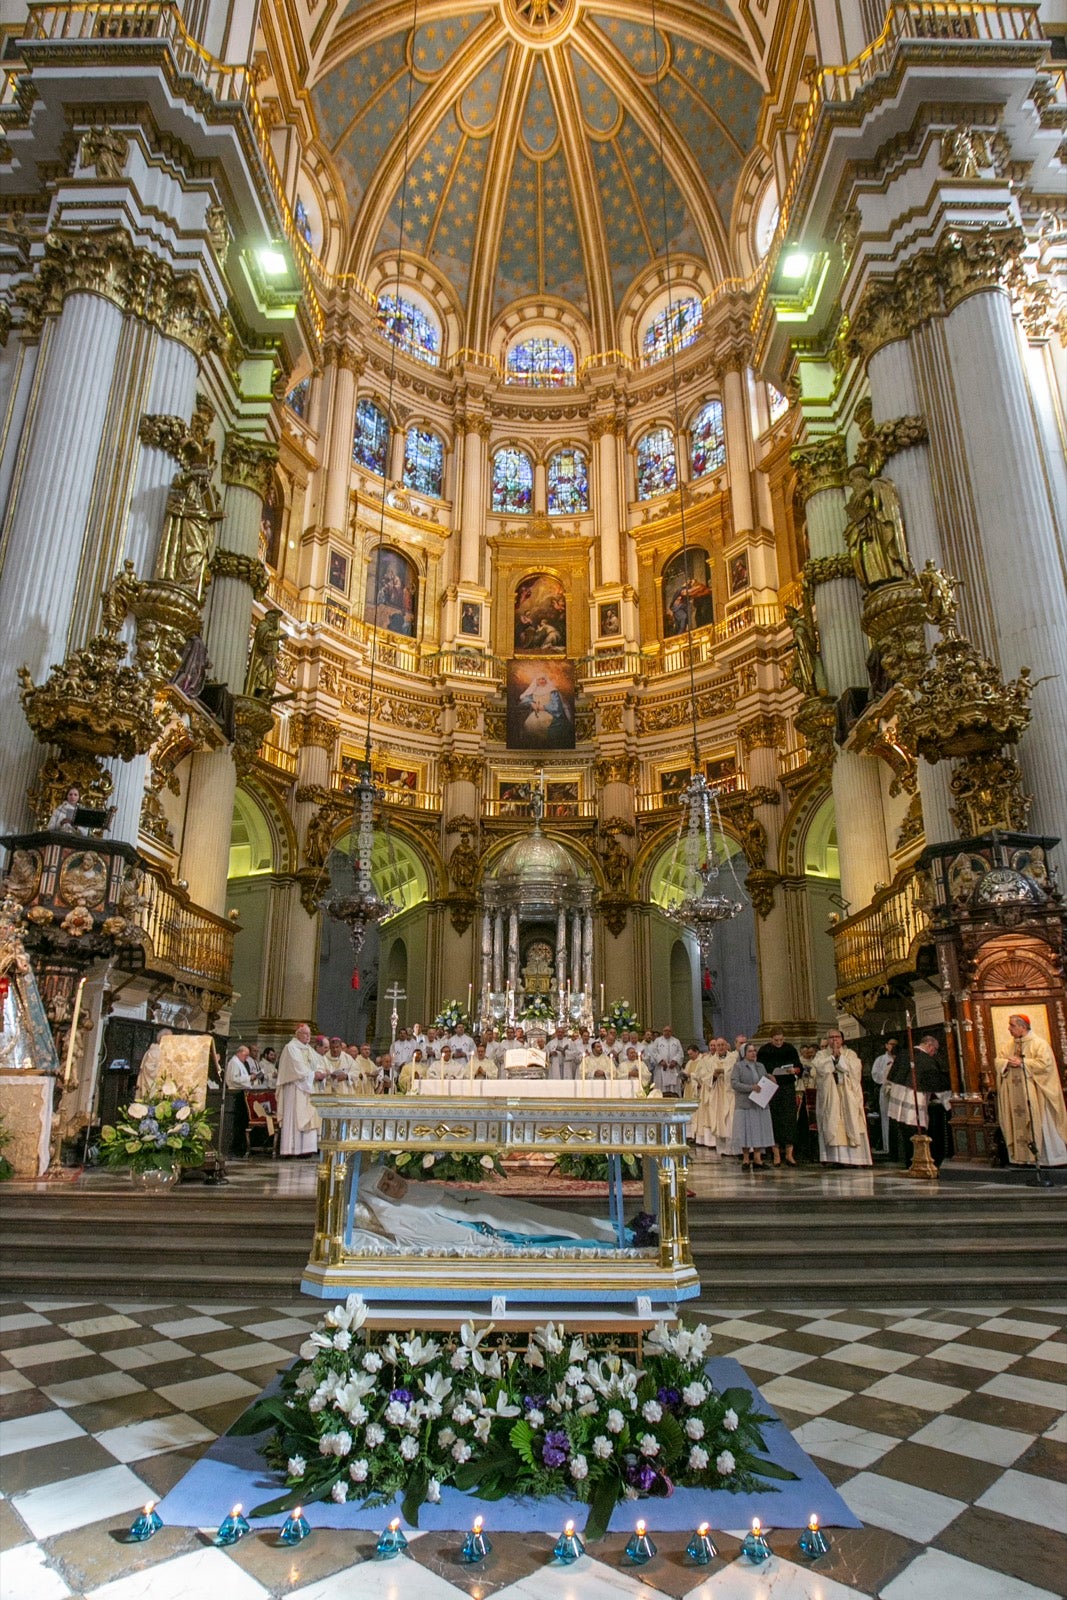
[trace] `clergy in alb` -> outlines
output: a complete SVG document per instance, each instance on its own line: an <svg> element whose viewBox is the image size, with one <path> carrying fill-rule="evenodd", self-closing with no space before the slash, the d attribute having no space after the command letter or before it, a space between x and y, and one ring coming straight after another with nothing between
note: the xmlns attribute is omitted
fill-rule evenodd
<svg viewBox="0 0 1067 1600"><path fill-rule="evenodd" d="M827 1034L827 1047L816 1055L814 1064L820 1161L827 1164L872 1166L872 1159L867 1131L862 1089L862 1065L856 1053L845 1047L843 1035L836 1029Z"/></svg>
<svg viewBox="0 0 1067 1600"><path fill-rule="evenodd" d="M280 1129L280 1156L314 1154L318 1147L319 1118L312 1103L312 1095L325 1084L327 1074L324 1062L312 1046L310 1026L301 1023L283 1050L278 1064L277 1095Z"/></svg>
<svg viewBox="0 0 1067 1600"><path fill-rule="evenodd" d="M1031 1031L1030 1019L1021 1013L1009 1018L1010 1039L1004 1053L996 1057L998 1118L1012 1164L1034 1164L1032 1144L1036 1144L1041 1166L1067 1166L1067 1108L1056 1062L1050 1045Z"/></svg>

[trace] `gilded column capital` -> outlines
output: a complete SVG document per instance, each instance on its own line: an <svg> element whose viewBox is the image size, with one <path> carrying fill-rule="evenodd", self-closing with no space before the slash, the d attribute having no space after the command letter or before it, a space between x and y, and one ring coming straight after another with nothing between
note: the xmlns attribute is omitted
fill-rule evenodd
<svg viewBox="0 0 1067 1600"><path fill-rule="evenodd" d="M805 502L818 492L833 488L842 488L847 481L848 473L847 451L844 436L834 433L817 438L790 451L790 460L796 470L800 497Z"/></svg>
<svg viewBox="0 0 1067 1600"><path fill-rule="evenodd" d="M20 286L15 295L25 309L27 332L38 335L46 317L60 314L67 295L85 292L103 297L123 311L149 324L164 336L182 342L200 359L222 346L221 328L206 304L198 278L194 272L178 272L150 250L135 245L124 229L53 231L45 237L44 250L31 280Z"/></svg>
<svg viewBox="0 0 1067 1600"><path fill-rule="evenodd" d="M441 775L444 783L466 782L476 786L480 783L484 770L484 761L479 755L450 752L441 758Z"/></svg>
<svg viewBox="0 0 1067 1600"><path fill-rule="evenodd" d="M233 431L228 431L225 438L221 471L223 484L248 489L263 501L269 496L274 466L277 459L277 446L266 441L254 439Z"/></svg>
<svg viewBox="0 0 1067 1600"><path fill-rule="evenodd" d="M620 755L612 757L601 757L594 762L593 773L595 784L599 789L611 784L620 784L636 787L639 777L639 762L637 757L628 755Z"/></svg>
<svg viewBox="0 0 1067 1600"><path fill-rule="evenodd" d="M776 748L784 748L786 743L786 722L784 717L779 714L763 712L756 715L739 725L737 732L746 752L759 747Z"/></svg>
<svg viewBox="0 0 1067 1600"><path fill-rule="evenodd" d="M809 589L841 578L850 578L854 576L854 569L851 556L845 551L831 556L810 558L806 561L802 570L803 581Z"/></svg>
<svg viewBox="0 0 1067 1600"><path fill-rule="evenodd" d="M218 546L210 560L210 569L213 577L227 577L246 583L251 588L256 599L260 599L267 590L269 579L266 567L258 558Z"/></svg>
<svg viewBox="0 0 1067 1600"><path fill-rule="evenodd" d="M297 712L290 717L290 730L292 741L299 748L316 747L331 751L340 734L340 726L338 722L314 712Z"/></svg>

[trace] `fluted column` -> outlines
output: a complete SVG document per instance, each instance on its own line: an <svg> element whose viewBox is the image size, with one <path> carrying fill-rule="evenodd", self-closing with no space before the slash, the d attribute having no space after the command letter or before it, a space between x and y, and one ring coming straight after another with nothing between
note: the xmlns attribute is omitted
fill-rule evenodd
<svg viewBox="0 0 1067 1600"><path fill-rule="evenodd" d="M555 956L555 972L557 989L561 995L566 987L566 909L560 905L557 915L557 922Z"/></svg>
<svg viewBox="0 0 1067 1600"><path fill-rule="evenodd" d="M489 429L485 419L468 417L463 438L463 462L460 533L460 582L479 584L482 580L482 554L487 496L486 447Z"/></svg>
<svg viewBox="0 0 1067 1600"><path fill-rule="evenodd" d="M320 936L320 914L314 907L309 911L301 896L302 884L294 882L290 895L285 933L284 1016L293 1021L311 1017L314 1012ZM291 737L298 747L295 801L292 812L294 827L301 844L301 858L309 820L317 809L316 799L300 797L329 787L333 752L340 730L337 723L316 713L295 713L290 720Z"/></svg>
<svg viewBox="0 0 1067 1600"><path fill-rule="evenodd" d="M332 351L333 358L327 368L329 393L324 404L326 434L318 517L320 526L341 536L346 535L348 520L348 501L357 400L357 377L362 368L362 361L346 348Z"/></svg>
<svg viewBox="0 0 1067 1600"><path fill-rule="evenodd" d="M601 581L605 586L622 582L620 551L619 440L613 420L603 419L590 431L595 443L596 475L595 479L596 513L601 569Z"/></svg>
<svg viewBox="0 0 1067 1600"><path fill-rule="evenodd" d="M503 911L497 908L494 919L493 974L492 984L494 992L500 993L504 988L505 951Z"/></svg>
<svg viewBox="0 0 1067 1600"><path fill-rule="evenodd" d="M519 980L519 920L517 908L512 908L509 913L508 924L507 964L508 978L508 986L511 990L513 995L517 992Z"/></svg>
<svg viewBox="0 0 1067 1600"><path fill-rule="evenodd" d="M100 296L77 293L67 296L60 317L45 320L34 394L20 440L11 439L6 448L22 453L0 542L3 565L0 574L0 633L11 661L27 665L38 684L66 653L66 635L79 581L83 540L123 326L123 312ZM44 754L26 723L13 681L0 698L0 746L4 753L0 781L0 824L4 830L20 831L30 822L26 797Z"/></svg>
<svg viewBox="0 0 1067 1600"><path fill-rule="evenodd" d="M593 918L591 909L584 911L582 933L582 967L583 987L587 996L589 1006L593 1007Z"/></svg>
<svg viewBox="0 0 1067 1600"><path fill-rule="evenodd" d="M481 930L480 1004L483 1016L488 1013L488 997L492 984L493 939L492 914L488 908L483 911Z"/></svg>
<svg viewBox="0 0 1067 1600"><path fill-rule="evenodd" d="M760 1033L767 1037L776 1023L792 1033L797 1019L792 1009L791 952L784 900L776 880L781 807L779 802L777 749L785 744L786 729L783 717L761 714L740 725L738 733L745 751L745 765L749 791L753 802L753 816L763 827L766 837L766 864L775 878L750 880L750 891L760 882L754 902L757 912L755 923L761 1007Z"/></svg>
<svg viewBox="0 0 1067 1600"><path fill-rule="evenodd" d="M257 580L257 550L263 503L269 485L274 449L265 443L229 433L223 454L224 516L213 564L214 576L209 594L204 638L214 677L239 696L244 690L254 586ZM197 752L191 760L187 796L187 831L183 841L182 870L194 902L221 915L225 909L230 843L237 776L231 749Z"/></svg>
<svg viewBox="0 0 1067 1600"><path fill-rule="evenodd" d="M722 382L725 436L733 521L733 538L752 533L754 526L751 448L746 401L744 363L738 358L724 370Z"/></svg>

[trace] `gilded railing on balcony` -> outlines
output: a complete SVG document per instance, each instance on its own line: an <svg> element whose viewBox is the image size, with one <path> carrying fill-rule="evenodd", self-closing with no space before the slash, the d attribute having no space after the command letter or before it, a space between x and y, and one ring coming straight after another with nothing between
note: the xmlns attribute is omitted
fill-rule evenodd
<svg viewBox="0 0 1067 1600"><path fill-rule="evenodd" d="M160 872L150 869L144 873L138 921L145 934L145 970L181 979L187 978L224 993L231 989L235 930L231 923L193 904L185 892L172 886Z"/></svg>
<svg viewBox="0 0 1067 1600"><path fill-rule="evenodd" d="M548 822L596 818L598 808L596 799L583 798L563 801L548 799L543 815ZM482 800L482 816L489 819L517 819L528 820L530 815L530 800L516 800L489 797Z"/></svg>
<svg viewBox="0 0 1067 1600"><path fill-rule="evenodd" d="M681 803L679 794L667 794L657 791L638 793L636 797L636 809L639 814L666 812L679 812ZM743 773L737 773L728 777L714 779L714 788L721 795L730 795L747 791L747 776Z"/></svg>
<svg viewBox="0 0 1067 1600"><path fill-rule="evenodd" d="M894 977L915 971L918 947L928 942L929 914L919 898L919 882L912 870L875 895L869 906L832 927L839 1002L862 992L872 993L886 988Z"/></svg>

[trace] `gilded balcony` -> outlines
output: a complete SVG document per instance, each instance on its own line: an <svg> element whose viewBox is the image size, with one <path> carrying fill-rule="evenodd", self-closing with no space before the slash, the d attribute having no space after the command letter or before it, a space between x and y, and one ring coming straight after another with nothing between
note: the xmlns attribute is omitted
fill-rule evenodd
<svg viewBox="0 0 1067 1600"><path fill-rule="evenodd" d="M914 977L927 963L923 955L933 946L929 912L921 897L920 881L913 868L907 868L888 887L878 892L867 907L835 924L831 929L834 945L837 986L835 998L840 1010L868 1010L880 994L888 992L897 980Z"/></svg>

